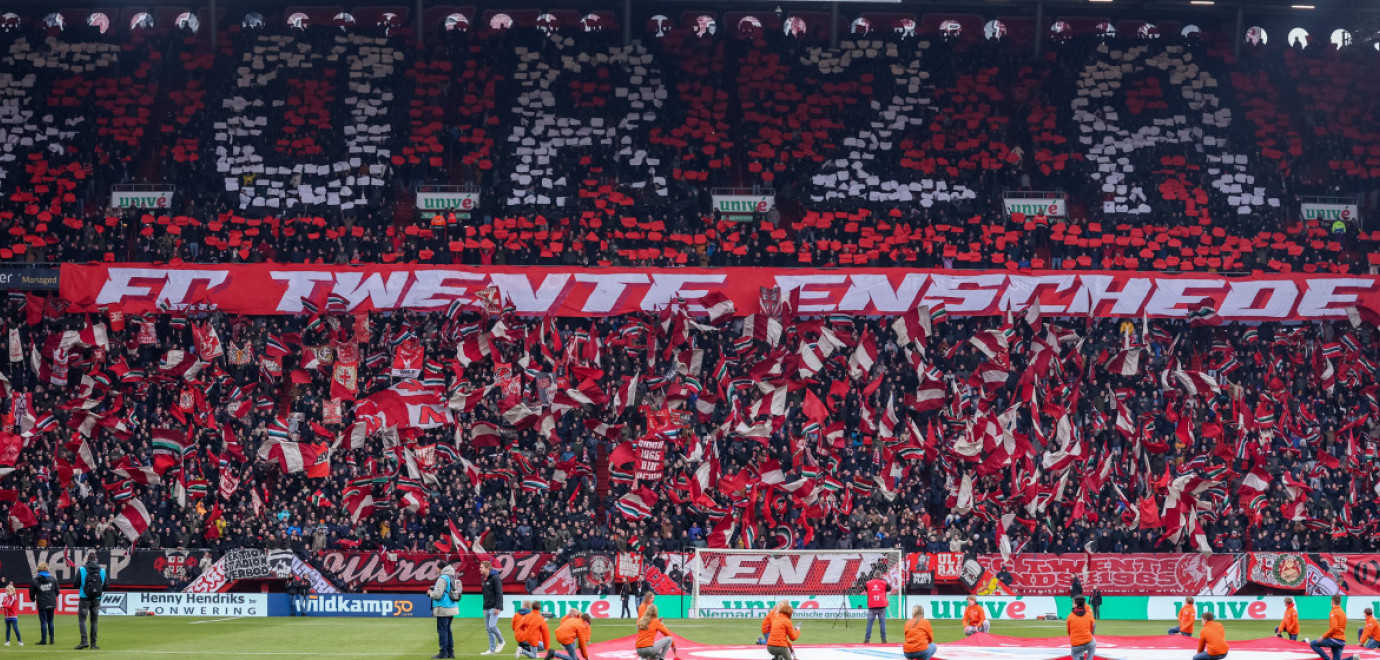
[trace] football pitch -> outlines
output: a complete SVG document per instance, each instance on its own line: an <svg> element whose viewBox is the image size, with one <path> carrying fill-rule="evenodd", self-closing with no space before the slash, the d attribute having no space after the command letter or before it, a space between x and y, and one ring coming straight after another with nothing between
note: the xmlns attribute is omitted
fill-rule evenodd
<svg viewBox="0 0 1380 660"><path fill-rule="evenodd" d="M38 640L37 617L25 616L19 621L27 646L0 648L0 658L110 657L193 658L261 657L276 659L334 657L428 658L437 652L434 620L427 618L365 619L357 618L260 618L104 617L100 622L100 651L76 651L77 618L60 616L56 622L57 646L33 646ZM664 621L675 634L703 645L752 645L760 632L758 620L681 619ZM859 621L843 622L802 620L800 645L861 644L864 630ZM457 619L453 626L456 657L477 658L487 649L487 637L481 620ZM993 622L992 634L1031 638L1052 638L1064 635L1063 621ZM1097 635L1118 636L1164 635L1173 622L1102 621L1098 623ZM1244 640L1271 636L1276 621L1229 621L1225 623L1229 640ZM632 620L595 620L592 632L593 643L620 639L636 633ZM903 620L888 621L888 646L877 644L867 649L869 657L902 659L900 644ZM938 644L962 638L961 624L956 621L933 621ZM1326 621L1302 621L1301 637L1318 637L1326 628ZM511 657L514 650L510 621L504 618L499 624L509 645L496 658ZM809 648L798 650L798 660L811 660ZM1355 630L1349 630L1350 641L1354 642ZM872 641L880 641L876 630ZM762 660L769 658L763 648Z"/></svg>

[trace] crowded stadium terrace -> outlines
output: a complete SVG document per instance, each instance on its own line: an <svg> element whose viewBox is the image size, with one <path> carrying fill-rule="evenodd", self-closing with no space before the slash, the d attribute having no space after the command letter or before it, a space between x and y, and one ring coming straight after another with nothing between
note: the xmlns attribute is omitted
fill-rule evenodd
<svg viewBox="0 0 1380 660"><path fill-rule="evenodd" d="M1124 16L1117 6L1049 2L922 12L908 4L661 5L571 9L492 7L109 8L3 13L0 24L0 264L7 274L3 505L9 510L0 543L23 547L286 549L317 565L343 590L357 585L321 557L327 551L536 552L555 558L533 573L529 593L578 552L641 552L653 563L698 548L875 548L980 554L1362 551L1376 547L1380 428L1377 386L1380 231L1369 230L1380 194L1380 80L1373 17L1352 6L1338 12L1139 3L1147 17ZM669 288L653 300L641 271L735 285L708 293ZM428 272L475 284L448 289Z"/></svg>

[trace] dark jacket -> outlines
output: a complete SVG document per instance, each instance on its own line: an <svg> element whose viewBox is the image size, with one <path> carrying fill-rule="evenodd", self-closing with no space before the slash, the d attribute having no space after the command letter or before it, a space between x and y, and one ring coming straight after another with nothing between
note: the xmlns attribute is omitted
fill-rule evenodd
<svg viewBox="0 0 1380 660"><path fill-rule="evenodd" d="M1071 581L1071 591L1070 595L1073 597L1083 595L1083 585L1082 587L1081 579L1075 576Z"/></svg>
<svg viewBox="0 0 1380 660"><path fill-rule="evenodd" d="M34 579L29 588L29 596L38 609L56 609L60 592L60 584L48 571L41 571Z"/></svg>
<svg viewBox="0 0 1380 660"><path fill-rule="evenodd" d="M106 570L101 568L98 563L92 561L82 566L76 571L74 588L78 591L79 597L84 599L88 597L85 591L84 581L87 573L91 571L95 571L99 573L103 589L108 586Z"/></svg>
<svg viewBox="0 0 1380 660"><path fill-rule="evenodd" d="M501 579L496 571L491 569L490 573L484 579L482 587L482 609L487 610L495 609L499 610L503 610L503 588Z"/></svg>

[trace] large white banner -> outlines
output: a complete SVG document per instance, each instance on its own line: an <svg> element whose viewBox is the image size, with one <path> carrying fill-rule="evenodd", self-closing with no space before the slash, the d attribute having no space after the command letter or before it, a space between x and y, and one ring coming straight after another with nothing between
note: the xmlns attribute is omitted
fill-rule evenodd
<svg viewBox="0 0 1380 660"><path fill-rule="evenodd" d="M1033 216L1040 215L1053 218L1062 218L1067 216L1067 206L1064 199L1030 198L1008 198L1003 199L1005 210L1008 216L1014 213L1021 213L1028 218Z"/></svg>
<svg viewBox="0 0 1380 660"><path fill-rule="evenodd" d="M168 188L140 191L112 191L110 205L115 208L156 209L166 209L171 206L174 196L174 188Z"/></svg>
<svg viewBox="0 0 1380 660"><path fill-rule="evenodd" d="M1359 206L1355 204L1336 204L1303 202L1301 206L1302 217L1307 220L1315 219L1329 223L1338 220L1349 222L1359 222Z"/></svg>

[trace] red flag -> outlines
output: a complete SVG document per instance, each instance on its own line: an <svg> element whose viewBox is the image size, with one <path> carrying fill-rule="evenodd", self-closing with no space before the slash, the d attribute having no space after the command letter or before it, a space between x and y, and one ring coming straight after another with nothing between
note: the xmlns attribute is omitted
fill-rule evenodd
<svg viewBox="0 0 1380 660"><path fill-rule="evenodd" d="M803 411L806 417L812 421L821 422L829 417L824 405L812 390L806 389L806 392L803 405Z"/></svg>
<svg viewBox="0 0 1380 660"><path fill-rule="evenodd" d="M32 509L26 504L22 502L16 502L10 507L9 516L9 526L12 531L17 532L23 529L36 526L38 525L38 521Z"/></svg>
<svg viewBox="0 0 1380 660"><path fill-rule="evenodd" d="M1158 511L1158 507L1153 497L1145 497L1139 502L1140 520L1139 529L1150 529L1162 527L1162 523Z"/></svg>
<svg viewBox="0 0 1380 660"><path fill-rule="evenodd" d="M0 465L3 465L12 467L16 465L19 456L24 447L24 438L17 434L5 432L0 432Z"/></svg>

